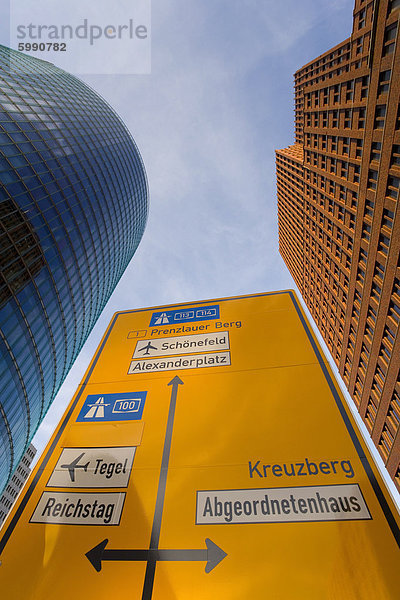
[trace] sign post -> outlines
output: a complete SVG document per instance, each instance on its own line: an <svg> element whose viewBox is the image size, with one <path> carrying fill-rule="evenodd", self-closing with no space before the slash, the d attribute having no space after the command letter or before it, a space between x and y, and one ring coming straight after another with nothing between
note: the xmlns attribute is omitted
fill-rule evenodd
<svg viewBox="0 0 400 600"><path fill-rule="evenodd" d="M117 597L123 600L229 600L270 597L282 600L344 600L394 599L400 588L400 518L293 292L288 291L121 312L114 316L82 382L0 534L0 587L9 599L106 600Z"/></svg>

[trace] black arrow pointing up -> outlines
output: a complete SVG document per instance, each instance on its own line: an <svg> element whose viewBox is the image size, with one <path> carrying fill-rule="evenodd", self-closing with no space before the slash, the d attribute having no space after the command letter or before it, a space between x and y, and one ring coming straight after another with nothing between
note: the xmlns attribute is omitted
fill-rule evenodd
<svg viewBox="0 0 400 600"><path fill-rule="evenodd" d="M178 386L183 385L183 381L176 375L168 384L172 387L164 445L152 528L149 549L105 549L109 539L106 539L85 554L88 559L97 572L101 571L103 561L146 561L147 563L142 596L142 600L151 600L157 561L206 561L205 572L209 573L228 555L207 537L205 549L159 549L159 543L164 502L168 470L176 405Z"/></svg>
<svg viewBox="0 0 400 600"><path fill-rule="evenodd" d="M150 550L154 551L158 551L165 494L169 461L176 404L177 398L178 386L183 385L183 381L177 375L167 384L172 387L169 410L163 451L156 502L150 541ZM148 557L142 595L142 600L151 600L155 575L156 564L157 562L152 555Z"/></svg>
<svg viewBox="0 0 400 600"><path fill-rule="evenodd" d="M157 549L159 541L166 485L173 430L174 419L176 406L178 386L183 385L183 381L176 375L168 384L168 386L172 386L171 396L167 424L162 458L157 495L150 542L150 548Z"/></svg>
<svg viewBox="0 0 400 600"><path fill-rule="evenodd" d="M146 550L136 549L105 549L109 539L106 539L86 553L86 556L97 572L101 571L103 561L169 561L206 561L205 572L209 574L227 555L224 551L208 538L205 539L206 549L152 549Z"/></svg>

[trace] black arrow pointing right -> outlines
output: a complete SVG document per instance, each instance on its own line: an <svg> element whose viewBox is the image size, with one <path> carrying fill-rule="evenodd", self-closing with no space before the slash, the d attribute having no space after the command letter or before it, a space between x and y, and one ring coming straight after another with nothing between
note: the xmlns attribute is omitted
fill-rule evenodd
<svg viewBox="0 0 400 600"><path fill-rule="evenodd" d="M146 550L138 549L105 549L109 539L106 539L86 553L86 556L97 572L100 572L102 568L102 562L107 561L190 561L206 561L205 572L209 574L227 555L224 551L208 538L205 539L206 549L150 549Z"/></svg>
<svg viewBox="0 0 400 600"><path fill-rule="evenodd" d="M147 563L142 596L142 600L151 600L152 596L155 572L157 561L206 561L205 572L209 573L228 555L207 537L205 541L206 549L158 549L164 501L175 413L178 389L184 382L176 375L168 384L172 388L164 444L155 509L149 549L105 549L109 539L106 539L85 554L88 559L97 572L101 571L103 561L146 561Z"/></svg>

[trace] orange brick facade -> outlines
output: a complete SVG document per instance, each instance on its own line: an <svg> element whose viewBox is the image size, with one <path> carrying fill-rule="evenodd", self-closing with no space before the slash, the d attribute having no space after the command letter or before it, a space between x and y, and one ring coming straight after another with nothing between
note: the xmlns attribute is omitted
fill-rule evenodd
<svg viewBox="0 0 400 600"><path fill-rule="evenodd" d="M393 479L400 491L400 333L400 215L398 210L400 181L400 43L399 34L400 0L356 0L353 15L353 30L350 37L295 72L295 144L276 153L278 202L279 242L280 251L337 365L345 383Z"/></svg>

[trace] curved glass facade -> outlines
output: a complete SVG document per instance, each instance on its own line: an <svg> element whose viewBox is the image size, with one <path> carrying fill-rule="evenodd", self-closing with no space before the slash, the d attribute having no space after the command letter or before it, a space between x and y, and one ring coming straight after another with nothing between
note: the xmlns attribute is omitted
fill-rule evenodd
<svg viewBox="0 0 400 600"><path fill-rule="evenodd" d="M143 234L148 212L148 187L143 163L134 141L119 117L102 98L81 81L49 63L0 47L0 493L22 456L73 362L136 249Z"/></svg>

